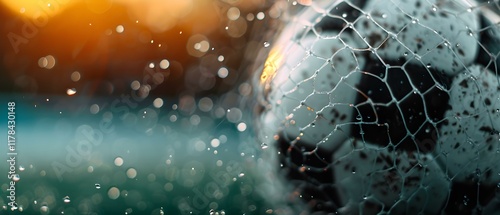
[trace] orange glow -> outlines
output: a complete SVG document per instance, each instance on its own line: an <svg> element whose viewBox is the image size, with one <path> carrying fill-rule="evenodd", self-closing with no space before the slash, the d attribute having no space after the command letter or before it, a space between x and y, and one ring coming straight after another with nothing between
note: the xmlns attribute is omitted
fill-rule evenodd
<svg viewBox="0 0 500 215"><path fill-rule="evenodd" d="M274 77L277 70L282 63L283 57L283 56L280 50L277 50L276 48L271 50L267 59L266 60L260 79L261 84L268 83L268 81L272 79Z"/></svg>
<svg viewBox="0 0 500 215"><path fill-rule="evenodd" d="M42 20L39 22L45 22L48 18L52 18L72 6L83 3L91 11L96 14L102 14L106 12L115 4L124 5L128 10L130 19L135 20L144 25L154 32L165 32L181 22L192 22L193 14L197 21L201 21L203 26L215 26L217 17L215 16L218 12L215 7L211 7L213 1L209 0L184 0L180 1L174 0L14 0L0 0L4 5L15 13L33 20Z"/></svg>
<svg viewBox="0 0 500 215"><path fill-rule="evenodd" d="M2 50L0 60L15 86L26 92L49 93L66 93L66 95L92 95L99 92L113 93L113 89L120 90L128 90L128 86L122 85L120 81L140 80L146 79L155 84L157 80L176 86L183 84L184 72L188 64L212 52L218 55L230 56L234 52L242 49L247 38L241 36L251 27L252 21L245 19L248 15L254 16L259 12L263 14L262 4L266 0L236 0L232 1L218 0L0 0L0 10L9 12L2 15L8 18L3 32L7 39L0 46L8 48ZM165 59L154 71L162 73L149 80L144 67L150 63L156 65L159 59ZM230 8L237 8L240 14L231 16L232 20L227 15ZM240 38L233 41L226 38ZM220 73L224 77L229 75Z"/></svg>
<svg viewBox="0 0 500 215"><path fill-rule="evenodd" d="M49 17L52 17L60 13L69 6L75 3L77 1L61 0L14 0L16 1L10 0L0 0L4 5L15 13L17 13L31 19L37 19Z"/></svg>
<svg viewBox="0 0 500 215"><path fill-rule="evenodd" d="M302 5L308 6L312 5L312 0L298 0L298 3Z"/></svg>
<svg viewBox="0 0 500 215"><path fill-rule="evenodd" d="M183 18L189 14L193 10L194 4L193 0L184 0L180 1L176 0L150 0L146 1L142 0L115 0L118 2L126 5L131 14L131 19L136 19L149 27L151 31L158 32L162 32L171 28L176 25L179 19Z"/></svg>

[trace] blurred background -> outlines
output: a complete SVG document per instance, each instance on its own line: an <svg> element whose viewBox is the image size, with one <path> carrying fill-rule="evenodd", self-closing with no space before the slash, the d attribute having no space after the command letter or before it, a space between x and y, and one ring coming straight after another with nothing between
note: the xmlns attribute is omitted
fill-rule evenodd
<svg viewBox="0 0 500 215"><path fill-rule="evenodd" d="M283 3L272 8L273 1L257 0L246 1L232 0L189 0L180 2L155 0L142 1L132 0L107 0L103 1L91 0L69 1L65 0L39 1L31 0L15 1L3 0L1 5L2 33L5 37L1 41L1 69L4 74L0 88L4 92L20 92L34 95L47 94L84 96L103 95L119 95L129 90L131 83L138 80L142 85L156 85L155 89L148 90L143 86L141 96L145 97L150 94L169 96L175 96L180 93L209 94L219 94L228 90L248 75L246 71L240 70L245 54L264 46L262 38L266 35L263 30L270 20L278 18L284 10ZM154 74L153 78L144 83L145 69L151 65Z"/></svg>
<svg viewBox="0 0 500 215"><path fill-rule="evenodd" d="M251 105L253 99L250 78L255 69L254 62L264 59L274 32L278 29L288 7L298 7L308 1L291 2L268 0L149 0L145 1L133 0L0 0L0 74L0 93L2 124L7 123L7 102L15 102L16 142L16 203L14 208L7 197L10 179L1 176L0 183L4 195L0 199L0 214L270 214L280 212L262 198L262 190L276 189L258 179L267 176L257 171L256 166L266 162L258 157L262 149L256 140L252 126ZM0 158L7 159L7 142L3 143ZM7 126L1 126L0 133L3 139L7 139ZM9 166L5 162L0 167L0 172L7 174Z"/></svg>

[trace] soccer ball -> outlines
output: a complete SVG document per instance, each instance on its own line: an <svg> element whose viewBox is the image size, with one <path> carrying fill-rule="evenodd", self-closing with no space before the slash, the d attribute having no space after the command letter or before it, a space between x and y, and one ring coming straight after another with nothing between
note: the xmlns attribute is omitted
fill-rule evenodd
<svg viewBox="0 0 500 215"><path fill-rule="evenodd" d="M353 214L500 214L500 80L498 73L500 46L500 17L495 11L500 10L498 1L478 2L470 0L346 0L342 1L314 1L289 21L275 40L266 60L255 80L259 101L258 124L260 140L267 146L271 146L278 170L292 186L287 198L305 202L311 212L322 213Z"/></svg>

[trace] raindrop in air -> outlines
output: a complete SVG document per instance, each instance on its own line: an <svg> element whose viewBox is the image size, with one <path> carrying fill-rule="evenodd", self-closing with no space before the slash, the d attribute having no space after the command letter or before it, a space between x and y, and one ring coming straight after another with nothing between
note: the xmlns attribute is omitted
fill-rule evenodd
<svg viewBox="0 0 500 215"><path fill-rule="evenodd" d="M98 183L96 183L95 186L96 189L100 189L101 187L102 186Z"/></svg>
<svg viewBox="0 0 500 215"><path fill-rule="evenodd" d="M132 214L133 210L132 208L128 208L125 210L125 214Z"/></svg>
<svg viewBox="0 0 500 215"><path fill-rule="evenodd" d="M66 94L67 92L67 95L71 96L76 94L76 92L77 92L75 88L69 88L71 89L67 89Z"/></svg>
<svg viewBox="0 0 500 215"><path fill-rule="evenodd" d="M468 204L469 199L468 198L467 196L464 196L463 203L466 207Z"/></svg>
<svg viewBox="0 0 500 215"><path fill-rule="evenodd" d="M262 143L261 146L262 149L267 149L268 147L269 146L265 143Z"/></svg>
<svg viewBox="0 0 500 215"><path fill-rule="evenodd" d="M66 203L70 203L70 197L68 196L66 196L63 198L63 202Z"/></svg>
<svg viewBox="0 0 500 215"><path fill-rule="evenodd" d="M19 174L15 174L12 178L12 181L17 182L21 179L20 178Z"/></svg>
<svg viewBox="0 0 500 215"><path fill-rule="evenodd" d="M301 166L299 169L299 172L305 172L306 171L306 167L305 166Z"/></svg>

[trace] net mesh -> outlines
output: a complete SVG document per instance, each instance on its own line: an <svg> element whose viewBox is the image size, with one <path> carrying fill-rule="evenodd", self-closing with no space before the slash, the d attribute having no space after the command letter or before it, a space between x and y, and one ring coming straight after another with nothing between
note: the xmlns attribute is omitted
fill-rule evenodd
<svg viewBox="0 0 500 215"><path fill-rule="evenodd" d="M307 203L309 210L317 212L352 214L492 214L500 212L500 105L498 68L500 49L500 32L499 1L445 0L416 0L364 1L310 1L298 15L292 17L274 42L258 80L262 106L259 119L263 144L274 144L281 171L293 187L287 198Z"/></svg>

